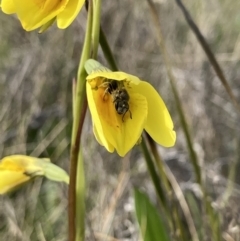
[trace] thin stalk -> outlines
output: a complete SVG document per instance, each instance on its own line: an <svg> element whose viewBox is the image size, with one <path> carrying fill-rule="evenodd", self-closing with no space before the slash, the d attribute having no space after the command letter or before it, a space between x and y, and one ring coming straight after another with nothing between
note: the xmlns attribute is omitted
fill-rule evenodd
<svg viewBox="0 0 240 241"><path fill-rule="evenodd" d="M150 154L147 148L144 138L143 137L141 144L142 149L146 162L149 172L157 194L161 203L165 210L169 209L168 208L167 205L167 201L163 190L161 186L161 181L155 168L154 163Z"/></svg>
<svg viewBox="0 0 240 241"><path fill-rule="evenodd" d="M171 217L172 216L165 193L165 189L162 187L162 183L154 164L154 161L151 156L148 149L144 139L143 137L141 144L142 149L145 159L148 169L150 175L156 191L158 199L161 204L163 208L163 210L167 218L168 223L170 227L170 230L173 230L173 225L174 227L173 221Z"/></svg>
<svg viewBox="0 0 240 241"><path fill-rule="evenodd" d="M196 182L200 185L202 185L202 176L201 169L199 163L198 158L195 151L193 147L193 142L189 131L187 122L184 113L181 102L176 86L176 82L171 72L170 73L170 82L173 94L175 99L175 104L176 102L178 112L182 126L185 136L191 161L194 169L194 172L196 176Z"/></svg>
<svg viewBox="0 0 240 241"><path fill-rule="evenodd" d="M179 96L176 86L175 82L175 78L172 72L172 66L167 52L161 30L161 26L159 21L157 12L153 3L152 0L147 0L150 7L155 24L157 28L158 39L161 50L163 54L164 62L166 66L172 89L176 104L177 104L177 110L180 117L181 123L183 128L187 143L191 160L193 165L196 177L196 180L200 187L203 194L203 203L209 218L209 223L212 230L212 234L215 241L220 240L219 231L219 220L218 216L211 206L211 203L208 197L204 186L202 180L202 175L201 170L197 156L193 148L193 144L188 127L184 113ZM185 208L188 208L187 204Z"/></svg>
<svg viewBox="0 0 240 241"><path fill-rule="evenodd" d="M72 116L73 120L75 119L75 115L76 101L76 81L75 77L72 81L72 113L73 111L72 115L74 116Z"/></svg>
<svg viewBox="0 0 240 241"><path fill-rule="evenodd" d="M162 36L161 27L160 23L158 19L158 15L155 8L154 4L151 0L147 0L148 3L151 11L154 22L155 26L156 25L159 44L161 50L163 55L164 61L167 71L175 101L182 126L185 136L189 152L190 158L191 161L194 168L194 171L196 176L196 180L201 186L202 182L201 170L200 168L198 159L193 147L193 142L190 133L188 129L188 125L186 120L182 106L178 92L176 87L175 78L172 72L172 69L170 60L166 49L164 40Z"/></svg>
<svg viewBox="0 0 240 241"><path fill-rule="evenodd" d="M115 60L110 47L107 40L105 35L101 27L100 28L100 39L99 39L101 47L103 51L104 56L109 64L113 72L114 71L118 71L118 68Z"/></svg>
<svg viewBox="0 0 240 241"><path fill-rule="evenodd" d="M236 173L238 169L239 161L240 158L239 151L240 144L239 139L238 137L235 138L236 146L236 151L234 156L234 160L232 164L229 168L230 168L227 180L227 186L225 191L222 196L221 206L223 207L227 204L230 197L231 196L234 189L234 183L237 173Z"/></svg>
<svg viewBox="0 0 240 241"><path fill-rule="evenodd" d="M100 30L100 26L101 8L101 4L102 0L93 0L93 18L92 35L92 44L93 48L92 53L92 58L94 59L98 58L97 57L99 42Z"/></svg>
<svg viewBox="0 0 240 241"><path fill-rule="evenodd" d="M177 198L184 215L187 223L187 225L193 241L199 241L198 235L193 219L192 215L186 200L184 195L178 183L168 166L165 163L165 170L172 187Z"/></svg>
<svg viewBox="0 0 240 241"><path fill-rule="evenodd" d="M81 134L87 106L86 94L86 90L85 86L86 82L86 73L84 69L84 65L86 60L90 57L91 40L92 24L92 5L90 0L88 15L87 26L83 48L82 53L79 64L78 72L77 77L76 90L74 103L73 116L74 117L73 121L72 136L71 145L70 168L70 174L69 197L68 209L69 215L69 241L76 241L76 227L78 230L78 235L77 240L84 240L84 218L82 223L82 220L76 219L76 214L84 217L85 212L85 208L83 205L82 208L77 211L81 210L81 214L76 212L76 203L83 203L82 201L85 197L76 194L84 193L84 186L80 187L83 189L76 193L76 186L77 174L78 176L77 169L79 172L78 165L80 144ZM76 223L77 221L81 221L80 223Z"/></svg>
<svg viewBox="0 0 240 241"><path fill-rule="evenodd" d="M230 98L232 102L240 113L240 106L236 98L233 93L231 88L228 83L222 70L208 44L204 37L195 23L192 18L190 14L186 8L185 7L181 0L175 0L177 4L181 10L188 24L195 35L197 39L208 58L215 72L219 78Z"/></svg>
<svg viewBox="0 0 240 241"><path fill-rule="evenodd" d="M165 188L168 192L170 194L172 190L168 179L165 172L163 163L162 159L161 159L156 147L156 144L150 136L146 133L148 143L150 147L152 153L154 157L156 165L157 165L158 171L160 175L163 182Z"/></svg>
<svg viewBox="0 0 240 241"><path fill-rule="evenodd" d="M179 238L177 240L181 241L185 241L187 240L186 235L185 228L180 216L181 216L179 212L179 210L178 210L176 205L175 204L172 208L172 216L175 220L177 228L176 229L175 234L174 232L175 237Z"/></svg>
<svg viewBox="0 0 240 241"><path fill-rule="evenodd" d="M84 223L85 217L84 219L85 209L85 181L84 166L84 162L81 145L80 147L80 151L78 156L77 173L76 193L77 198L76 207L76 226L77 224L76 233L76 241L82 241L84 240L85 228Z"/></svg>

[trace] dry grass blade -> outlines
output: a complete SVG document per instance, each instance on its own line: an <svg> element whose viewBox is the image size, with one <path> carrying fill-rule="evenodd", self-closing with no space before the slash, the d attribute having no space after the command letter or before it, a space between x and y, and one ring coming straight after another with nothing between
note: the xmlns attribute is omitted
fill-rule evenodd
<svg viewBox="0 0 240 241"><path fill-rule="evenodd" d="M122 241L120 240L105 234L98 232L94 232L94 233L98 240L111 241Z"/></svg>
<svg viewBox="0 0 240 241"><path fill-rule="evenodd" d="M51 131L36 147L31 154L33 156L38 156L53 142L55 138L57 138L60 133L66 128L67 124L66 120L61 120Z"/></svg>
<svg viewBox="0 0 240 241"><path fill-rule="evenodd" d="M186 219L187 225L188 223L189 230L191 234L192 238L193 241L199 241L198 235L197 232L189 207L182 191L176 179L167 165L165 164L164 166L166 174L169 180L178 200L183 212Z"/></svg>
<svg viewBox="0 0 240 241"><path fill-rule="evenodd" d="M41 223L39 221L36 225L37 235L40 241L46 241L46 238L45 238Z"/></svg>
<svg viewBox="0 0 240 241"><path fill-rule="evenodd" d="M156 144L148 135L148 141L152 152L156 162L157 168L158 166L159 173L161 173L161 178L167 179L169 182L178 200L184 214L193 241L199 241L198 235L194 222L193 218L186 200L182 191L177 181L169 167L162 161L158 151L157 152ZM166 189L170 190L169 188Z"/></svg>
<svg viewBox="0 0 240 241"><path fill-rule="evenodd" d="M127 171L126 173L126 165L129 160L130 159L126 158L123 161L123 169L119 175L118 180L118 184L115 191L110 199L110 205L106 209L104 212L103 217L104 222L102 228L103 233L108 233L110 229L111 225L115 212L117 204L121 197L126 187L129 180L129 175Z"/></svg>
<svg viewBox="0 0 240 241"><path fill-rule="evenodd" d="M228 233L224 232L223 235L223 239L226 241L235 241L235 239L231 237Z"/></svg>

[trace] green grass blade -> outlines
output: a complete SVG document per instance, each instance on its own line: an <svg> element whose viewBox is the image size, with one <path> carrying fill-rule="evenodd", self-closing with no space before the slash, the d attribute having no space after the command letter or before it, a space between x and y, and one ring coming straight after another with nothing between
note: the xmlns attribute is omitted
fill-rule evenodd
<svg viewBox="0 0 240 241"><path fill-rule="evenodd" d="M134 193L135 201L135 209L137 218L142 235L144 241L170 241L170 239L168 235L168 231L165 226L163 221L160 216L157 209L153 206L148 197L143 193L136 189Z"/></svg>

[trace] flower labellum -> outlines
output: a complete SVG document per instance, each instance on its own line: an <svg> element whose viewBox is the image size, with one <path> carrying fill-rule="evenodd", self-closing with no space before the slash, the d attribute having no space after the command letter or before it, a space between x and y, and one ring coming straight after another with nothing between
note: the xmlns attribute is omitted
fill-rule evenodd
<svg viewBox="0 0 240 241"><path fill-rule="evenodd" d="M142 81L137 77L123 72L113 72L108 69L93 59L89 59L85 64L85 68L88 74L86 87L87 89L87 97L93 123L93 131L98 142L106 148L109 152L113 152L115 149L120 156L125 156L128 151L137 143L144 129L145 129L155 142L166 147L171 147L175 144L176 134L173 128L173 123L169 113L163 101L155 89L148 82Z"/></svg>
<svg viewBox="0 0 240 241"><path fill-rule="evenodd" d="M64 170L57 166L51 163L49 159L45 158L37 158L28 156L20 155L14 155L8 156L3 158L0 162L0 195L8 192L14 189L24 183L37 176L44 176L51 180L58 181L62 181L68 184L69 182L69 176Z"/></svg>
<svg viewBox="0 0 240 241"><path fill-rule="evenodd" d="M20 0L22 1L16 0L2 0L1 5L2 11L7 14L17 14L18 17L22 25L25 30L30 31L41 27L40 32L44 31L48 27L53 23L55 19L59 28L63 29L69 26L74 20L84 4L84 0Z"/></svg>

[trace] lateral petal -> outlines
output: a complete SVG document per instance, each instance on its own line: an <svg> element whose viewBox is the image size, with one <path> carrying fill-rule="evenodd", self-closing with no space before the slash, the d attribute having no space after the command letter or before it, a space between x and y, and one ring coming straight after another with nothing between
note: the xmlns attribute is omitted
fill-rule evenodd
<svg viewBox="0 0 240 241"><path fill-rule="evenodd" d="M104 146L107 150L108 151L112 153L114 152L114 148L111 143L110 144L106 138L105 139L104 133L103 133L99 130L100 128L97 129L94 123L93 125L93 130L95 137L99 143L100 145Z"/></svg>
<svg viewBox="0 0 240 241"><path fill-rule="evenodd" d="M70 25L76 17L80 11L84 3L84 0L69 0L68 4L67 4L65 9L59 14L58 13L57 20L57 24L60 29L64 29Z"/></svg>
<svg viewBox="0 0 240 241"><path fill-rule="evenodd" d="M162 99L158 93L154 88L154 87L147 82L143 81L142 80L140 84L135 86L135 91L139 92L140 93L146 97L148 104L148 115L145 127L146 130L153 139L159 144L165 147L171 147L175 144L176 138L176 133L173 129L173 123L170 115Z"/></svg>
<svg viewBox="0 0 240 241"><path fill-rule="evenodd" d="M1 3L1 5L0 5L3 12L7 14L12 14L16 12L16 10L15 6L13 2L13 0L2 0Z"/></svg>
<svg viewBox="0 0 240 241"><path fill-rule="evenodd" d="M69 0L60 0L62 1L56 0L20 0L22 1L17 0L13 0L13 2L16 8L16 13L24 29L28 31L33 30L40 27L46 23L51 20L64 10Z"/></svg>
<svg viewBox="0 0 240 241"><path fill-rule="evenodd" d="M19 172L6 171L8 170L2 171L0 170L1 179L0 184L0 194L3 194L10 191L16 187L17 187L26 182L31 178L23 173Z"/></svg>

